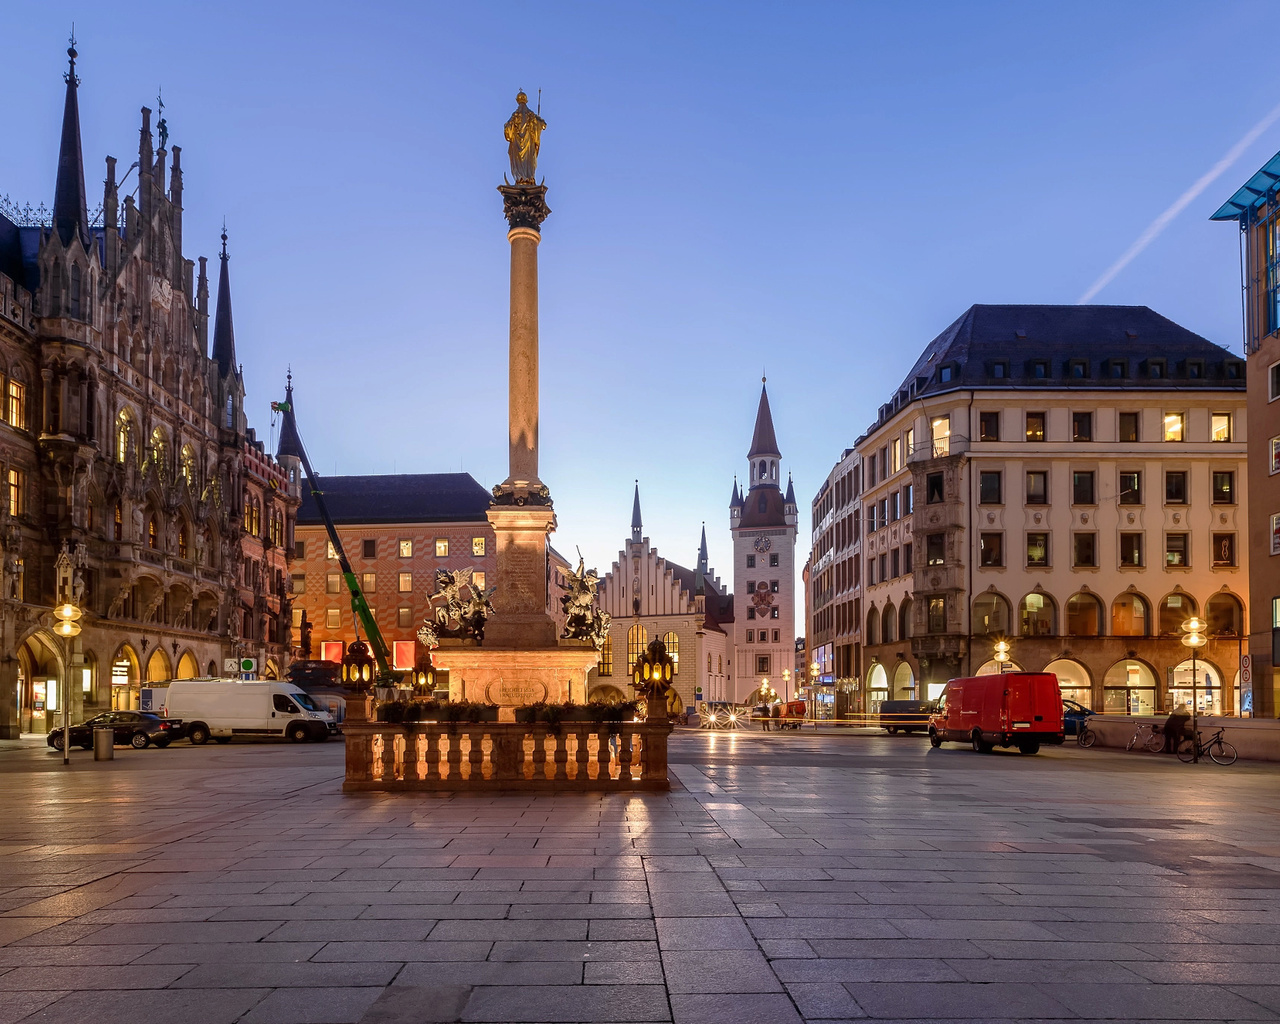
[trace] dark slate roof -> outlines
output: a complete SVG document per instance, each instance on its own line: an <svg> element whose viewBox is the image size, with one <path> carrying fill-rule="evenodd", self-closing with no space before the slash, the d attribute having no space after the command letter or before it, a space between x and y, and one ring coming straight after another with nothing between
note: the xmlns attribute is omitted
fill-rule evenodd
<svg viewBox="0 0 1280 1024"><path fill-rule="evenodd" d="M776 439L766 387L762 382L762 389L759 401L753 436L748 458L754 458L761 455L772 455L780 457L780 453Z"/></svg>
<svg viewBox="0 0 1280 1024"><path fill-rule="evenodd" d="M319 485L334 522L340 524L416 523L485 521L492 495L468 473L440 473L361 476L333 476L320 478ZM322 524L309 491L304 485L302 502L297 515L298 524Z"/></svg>
<svg viewBox="0 0 1280 1024"><path fill-rule="evenodd" d="M918 396L974 388L1081 388L1090 389L1177 388L1245 389L1245 364L1240 357L1144 306L1080 305L1009 305L973 305L926 347L871 429Z"/></svg>
<svg viewBox="0 0 1280 1024"><path fill-rule="evenodd" d="M785 525L784 495L776 486L761 485L749 491L746 496L740 521L741 527L769 527ZM764 501L764 511L759 507Z"/></svg>

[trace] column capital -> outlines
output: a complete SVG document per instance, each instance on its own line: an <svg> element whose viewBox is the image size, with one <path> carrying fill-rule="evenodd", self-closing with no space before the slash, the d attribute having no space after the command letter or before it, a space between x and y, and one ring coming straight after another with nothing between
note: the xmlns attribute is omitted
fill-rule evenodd
<svg viewBox="0 0 1280 1024"><path fill-rule="evenodd" d="M502 185L497 188L503 197L504 214L512 231L523 228L538 232L541 224L551 212L545 201L547 189L545 185L521 186Z"/></svg>

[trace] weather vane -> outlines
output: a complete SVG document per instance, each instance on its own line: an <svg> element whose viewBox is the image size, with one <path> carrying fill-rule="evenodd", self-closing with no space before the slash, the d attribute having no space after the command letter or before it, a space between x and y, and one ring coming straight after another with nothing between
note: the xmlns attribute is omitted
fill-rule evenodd
<svg viewBox="0 0 1280 1024"><path fill-rule="evenodd" d="M75 48L76 42L73 22L71 28L71 32L69 38L69 47L67 52L69 57L69 71L64 73L64 81L78 87L80 80L74 73L74 66L75 60L78 54Z"/></svg>

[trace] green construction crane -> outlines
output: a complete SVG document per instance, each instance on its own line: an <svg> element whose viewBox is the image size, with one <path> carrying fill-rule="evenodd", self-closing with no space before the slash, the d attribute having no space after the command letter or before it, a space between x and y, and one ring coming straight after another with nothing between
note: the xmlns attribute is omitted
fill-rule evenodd
<svg viewBox="0 0 1280 1024"><path fill-rule="evenodd" d="M290 430L305 473L311 496L324 523L332 549L336 555L345 581L351 596L351 608L358 624L363 627L376 662L376 684L387 687L399 685L402 676L391 668L388 648L347 557L297 428L292 401L291 380L286 389L286 401L270 403L272 411L282 414L281 437L285 436L285 431Z"/></svg>

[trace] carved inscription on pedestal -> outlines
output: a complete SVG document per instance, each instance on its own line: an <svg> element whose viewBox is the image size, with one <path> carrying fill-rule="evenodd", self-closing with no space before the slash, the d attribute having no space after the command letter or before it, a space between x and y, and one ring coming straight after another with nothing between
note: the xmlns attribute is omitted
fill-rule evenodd
<svg viewBox="0 0 1280 1024"><path fill-rule="evenodd" d="M545 683L538 681L499 680L486 686L486 702L507 706L516 706L544 701L548 699L548 689Z"/></svg>
<svg viewBox="0 0 1280 1024"><path fill-rule="evenodd" d="M539 592L544 581L544 559L540 552L513 547L504 552L505 557L500 557L499 598L498 609L511 613L535 613L544 611L544 603Z"/></svg>

